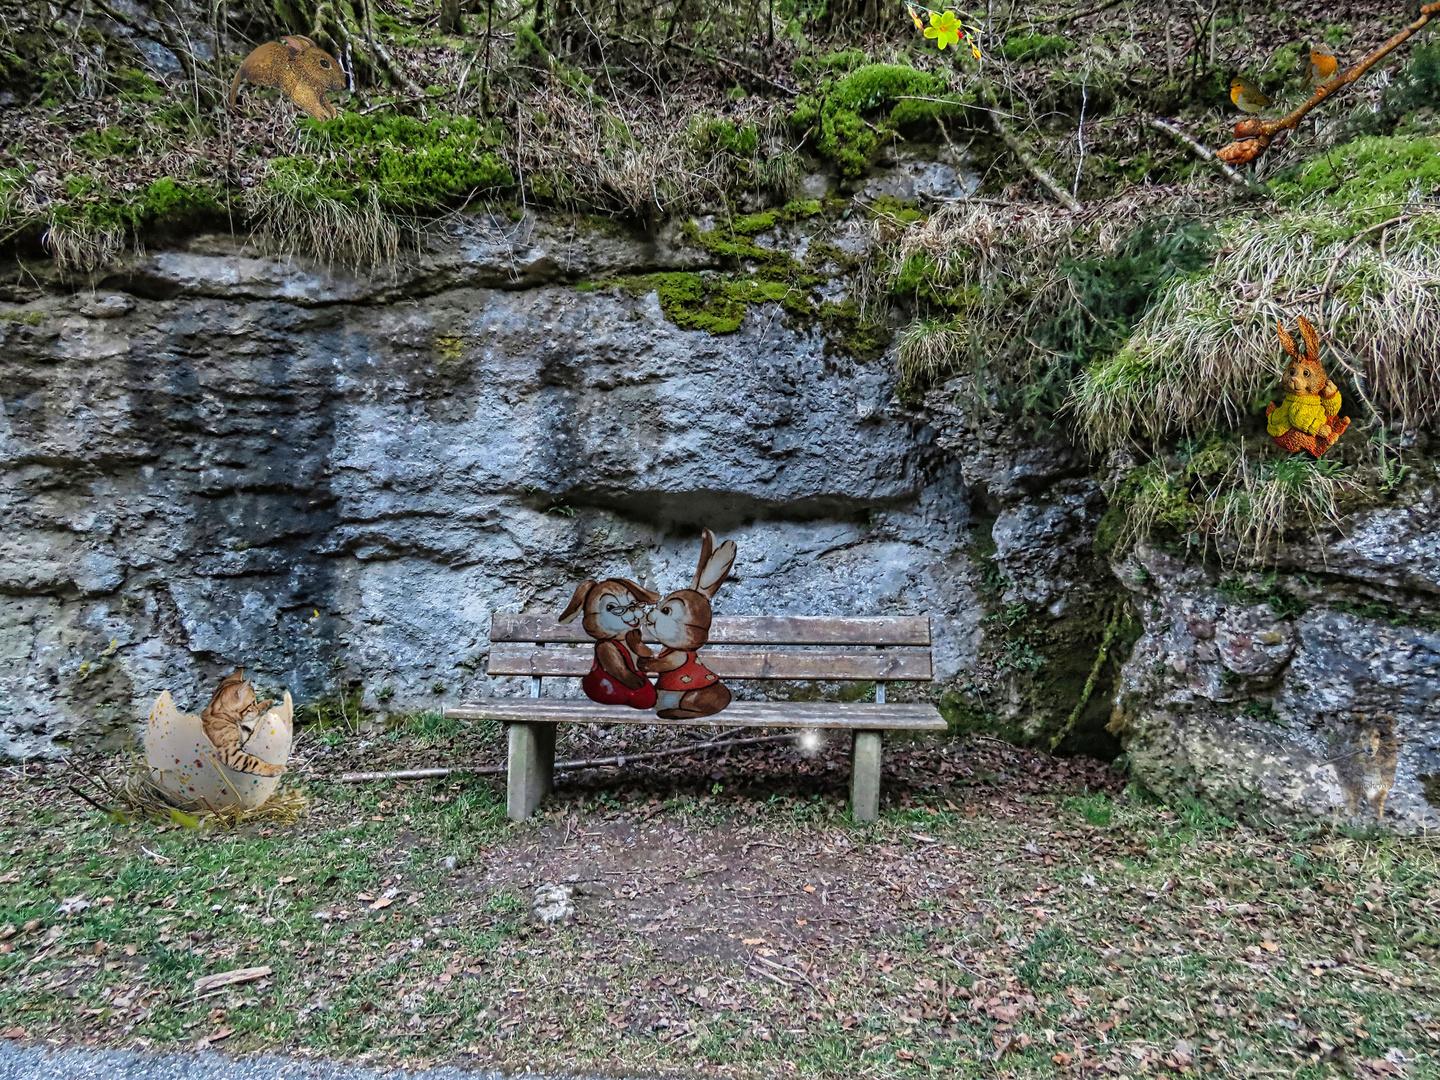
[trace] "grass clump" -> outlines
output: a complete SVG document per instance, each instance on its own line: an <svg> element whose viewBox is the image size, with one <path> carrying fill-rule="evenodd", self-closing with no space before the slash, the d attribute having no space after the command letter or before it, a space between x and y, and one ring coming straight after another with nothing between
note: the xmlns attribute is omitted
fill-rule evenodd
<svg viewBox="0 0 1440 1080"><path fill-rule="evenodd" d="M1343 389L1346 414L1353 418L1372 411L1388 422L1416 428L1440 415L1440 355L1428 345L1440 334L1440 295L1429 285L1440 276L1440 204L1411 204L1413 213L1386 229L1385 254L1366 243L1351 243L1360 229L1349 209L1332 206L1328 198L1322 205L1293 209L1262 220L1247 218L1224 227L1218 236L1222 254L1205 271L1177 279L1140 320L1121 348L1093 360L1070 386L1067 407L1077 422L1078 434L1093 449L1172 439L1183 434L1239 427L1279 395L1275 388L1287 358L1278 345L1276 322L1293 326L1300 296L1318 296L1330 278L1330 301L1321 313L1308 309L1322 337L1322 357Z"/></svg>
<svg viewBox="0 0 1440 1080"><path fill-rule="evenodd" d="M881 279L885 291L915 306L916 323L907 334L901 376L911 382L921 377L934 381L956 372L976 376L980 398L993 399L999 408L1038 426L1051 426L1077 372L1096 356L1108 356L1173 280L1203 267L1214 239L1208 229L1183 219L1145 217L1145 207L1117 205L1078 222L1066 214L1035 207L1018 217L981 205L952 205L901 228L890 216L876 215L871 226L886 259Z"/></svg>
<svg viewBox="0 0 1440 1080"><path fill-rule="evenodd" d="M831 82L823 82L815 94L801 95L789 120L796 129L810 133L813 145L820 155L835 163L846 178L856 178L865 173L875 149L901 125L921 122L958 110L958 103L921 101L913 98L937 98L949 92L945 79L906 65L866 64ZM868 121L867 117L878 118L879 124Z"/></svg>
<svg viewBox="0 0 1440 1080"><path fill-rule="evenodd" d="M398 251L400 225L397 215L428 213L479 192L504 190L515 183L509 168L492 149L501 141L495 130L468 117L440 115L426 122L407 116L346 113L324 124L301 120L299 152L269 161L262 184L247 193L247 206L258 231L288 250L310 250L329 260L343 255L364 262L392 262Z"/></svg>

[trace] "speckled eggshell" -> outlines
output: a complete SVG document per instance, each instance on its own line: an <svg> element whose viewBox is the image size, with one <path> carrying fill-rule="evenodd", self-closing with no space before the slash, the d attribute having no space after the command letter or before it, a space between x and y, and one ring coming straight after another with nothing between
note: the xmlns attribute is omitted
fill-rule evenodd
<svg viewBox="0 0 1440 1080"><path fill-rule="evenodd" d="M167 690L158 697L149 716L144 741L146 757L154 781L167 791L181 808L242 806L248 809L261 805L272 795L282 777L267 777L234 771L217 763L215 747L204 734L199 715L180 713ZM286 691L282 705L268 711L258 722L250 740L242 747L246 752L271 764L285 764L291 750L293 706L290 694Z"/></svg>

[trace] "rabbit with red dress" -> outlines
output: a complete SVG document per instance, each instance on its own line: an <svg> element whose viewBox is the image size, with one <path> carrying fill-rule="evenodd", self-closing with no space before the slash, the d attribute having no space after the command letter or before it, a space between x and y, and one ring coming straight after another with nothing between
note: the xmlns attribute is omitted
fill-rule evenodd
<svg viewBox="0 0 1440 1080"><path fill-rule="evenodd" d="M691 719L712 715L724 709L731 701L730 690L698 660L698 650L707 643L712 620L711 600L729 575L736 556L736 545L730 540L716 547L713 534L707 528L703 533L699 563L690 588L673 591L651 609L645 619L651 638L665 647L654 658L640 658L641 671L657 673L657 716L662 719Z"/></svg>
<svg viewBox="0 0 1440 1080"><path fill-rule="evenodd" d="M570 621L583 609L582 627L596 640L594 664L580 684L587 697L599 703L651 710L656 704L656 689L638 665L652 653L641 641L641 624L645 604L654 604L660 596L628 579L612 578L602 581L586 580L578 586L569 604L559 618L562 623Z"/></svg>

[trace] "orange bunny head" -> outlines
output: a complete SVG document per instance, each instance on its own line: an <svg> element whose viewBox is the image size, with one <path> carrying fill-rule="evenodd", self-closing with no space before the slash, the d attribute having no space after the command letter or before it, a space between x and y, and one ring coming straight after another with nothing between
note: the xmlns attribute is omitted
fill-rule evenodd
<svg viewBox="0 0 1440 1080"><path fill-rule="evenodd" d="M1298 349L1294 340L1281 324L1277 324L1281 344L1291 359L1281 385L1286 391L1301 395L1317 395L1322 393L1330 381L1319 359L1318 335L1308 321L1301 315L1298 320L1300 333L1306 348Z"/></svg>

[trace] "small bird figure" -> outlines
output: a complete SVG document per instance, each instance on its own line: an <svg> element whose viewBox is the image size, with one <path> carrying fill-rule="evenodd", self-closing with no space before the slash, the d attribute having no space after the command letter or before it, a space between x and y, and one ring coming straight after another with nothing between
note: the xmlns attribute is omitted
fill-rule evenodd
<svg viewBox="0 0 1440 1080"><path fill-rule="evenodd" d="M1248 113L1258 113L1271 105L1272 100L1246 79L1239 77L1232 79L1230 90L1230 96L1233 103L1241 110Z"/></svg>
<svg viewBox="0 0 1440 1080"><path fill-rule="evenodd" d="M1333 78L1338 71L1338 62L1332 51L1324 44L1315 44L1311 49L1304 84L1304 90L1309 91Z"/></svg>

